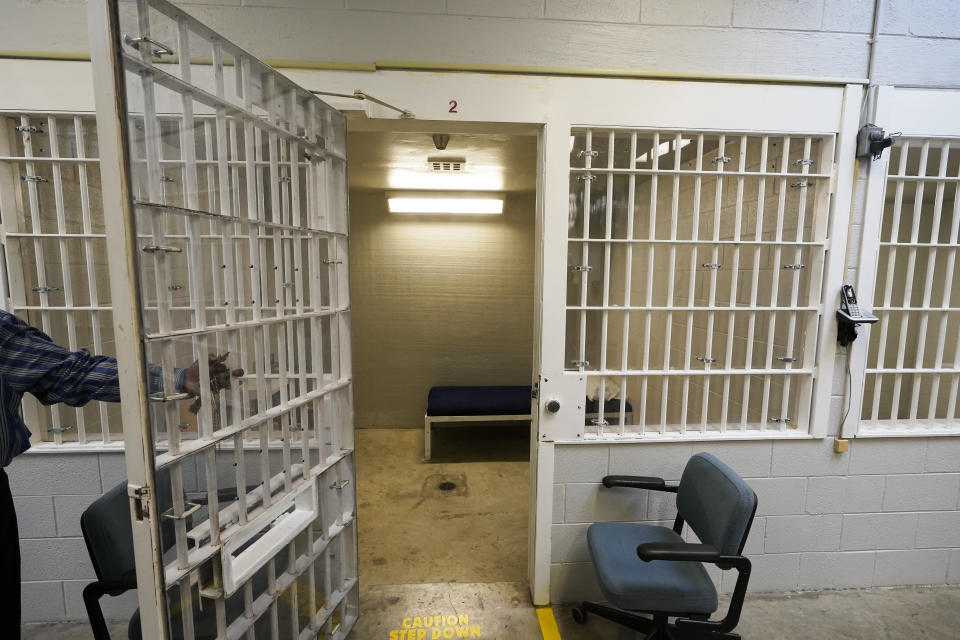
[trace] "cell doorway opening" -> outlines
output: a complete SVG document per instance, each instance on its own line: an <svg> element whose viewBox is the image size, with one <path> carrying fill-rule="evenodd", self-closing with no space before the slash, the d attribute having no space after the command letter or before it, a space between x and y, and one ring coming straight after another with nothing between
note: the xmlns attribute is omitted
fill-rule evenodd
<svg viewBox="0 0 960 640"><path fill-rule="evenodd" d="M538 145L536 128L519 126L357 120L349 120L348 146L352 252L350 264L353 316L360 578L365 587L421 583L526 583L529 485L530 418L534 328L535 247Z"/></svg>

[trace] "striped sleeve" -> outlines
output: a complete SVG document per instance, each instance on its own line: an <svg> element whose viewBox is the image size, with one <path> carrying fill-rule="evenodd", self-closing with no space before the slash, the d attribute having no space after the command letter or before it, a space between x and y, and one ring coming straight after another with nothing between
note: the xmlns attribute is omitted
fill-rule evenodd
<svg viewBox="0 0 960 640"><path fill-rule="evenodd" d="M12 315L1 312L0 325L0 375L13 391L20 393L31 393L44 404L64 403L73 406L81 406L92 400L120 402L117 362L113 357L91 354L85 349L73 352L53 342L49 336ZM150 394L163 392L163 372L157 365L148 365L148 386ZM179 391L184 391L187 369L174 370L174 387Z"/></svg>
<svg viewBox="0 0 960 640"><path fill-rule="evenodd" d="M73 352L53 342L46 334L24 323L5 323L0 331L0 374L12 389L21 393L30 392L46 405L62 402L72 406L80 406L93 399L114 402L120 401L116 359L106 356L95 356L84 350Z"/></svg>

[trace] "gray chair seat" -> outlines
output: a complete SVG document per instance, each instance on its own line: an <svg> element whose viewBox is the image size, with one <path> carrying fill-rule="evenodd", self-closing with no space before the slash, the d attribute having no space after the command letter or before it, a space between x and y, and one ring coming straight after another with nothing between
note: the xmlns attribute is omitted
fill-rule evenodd
<svg viewBox="0 0 960 640"><path fill-rule="evenodd" d="M601 522L590 525L587 535L588 546L596 568L601 588L609 602L621 609L683 614L712 614L718 607L717 593L712 581L702 564L698 562L656 561L644 562L637 556L637 545L656 542L682 543L683 539L671 529L659 526L613 522Z"/></svg>

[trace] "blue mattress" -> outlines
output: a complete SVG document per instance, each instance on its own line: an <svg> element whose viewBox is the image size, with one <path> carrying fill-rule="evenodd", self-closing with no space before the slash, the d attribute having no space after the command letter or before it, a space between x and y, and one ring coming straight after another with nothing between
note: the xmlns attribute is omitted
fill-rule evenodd
<svg viewBox="0 0 960 640"><path fill-rule="evenodd" d="M427 416L516 415L525 415L530 413L531 405L531 386L444 386L431 388L428 395ZM615 398L604 402L604 414L618 414L620 410L620 398ZM597 413L599 403L595 400L586 399L586 414ZM625 406L626 412L632 412L632 407L628 401Z"/></svg>
<svg viewBox="0 0 960 640"><path fill-rule="evenodd" d="M512 415L525 415L531 412L531 386L445 386L431 388L428 397L427 415L434 416Z"/></svg>

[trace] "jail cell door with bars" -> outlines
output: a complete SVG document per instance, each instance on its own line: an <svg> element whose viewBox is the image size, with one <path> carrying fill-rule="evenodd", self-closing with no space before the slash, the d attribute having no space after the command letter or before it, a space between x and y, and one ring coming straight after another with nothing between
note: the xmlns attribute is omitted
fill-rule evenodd
<svg viewBox="0 0 960 640"><path fill-rule="evenodd" d="M89 4L103 178L103 195L120 371L136 374L122 380L124 430L134 525L141 624L145 637L290 638L345 638L358 616L347 238L345 123L344 116L165 0L120 3L97 0Z"/></svg>
<svg viewBox="0 0 960 640"><path fill-rule="evenodd" d="M811 433L811 413L827 252L836 134L573 127L570 139L568 249L565 366L587 382L582 431L575 436L585 439L653 439L695 437L808 437Z"/></svg>

